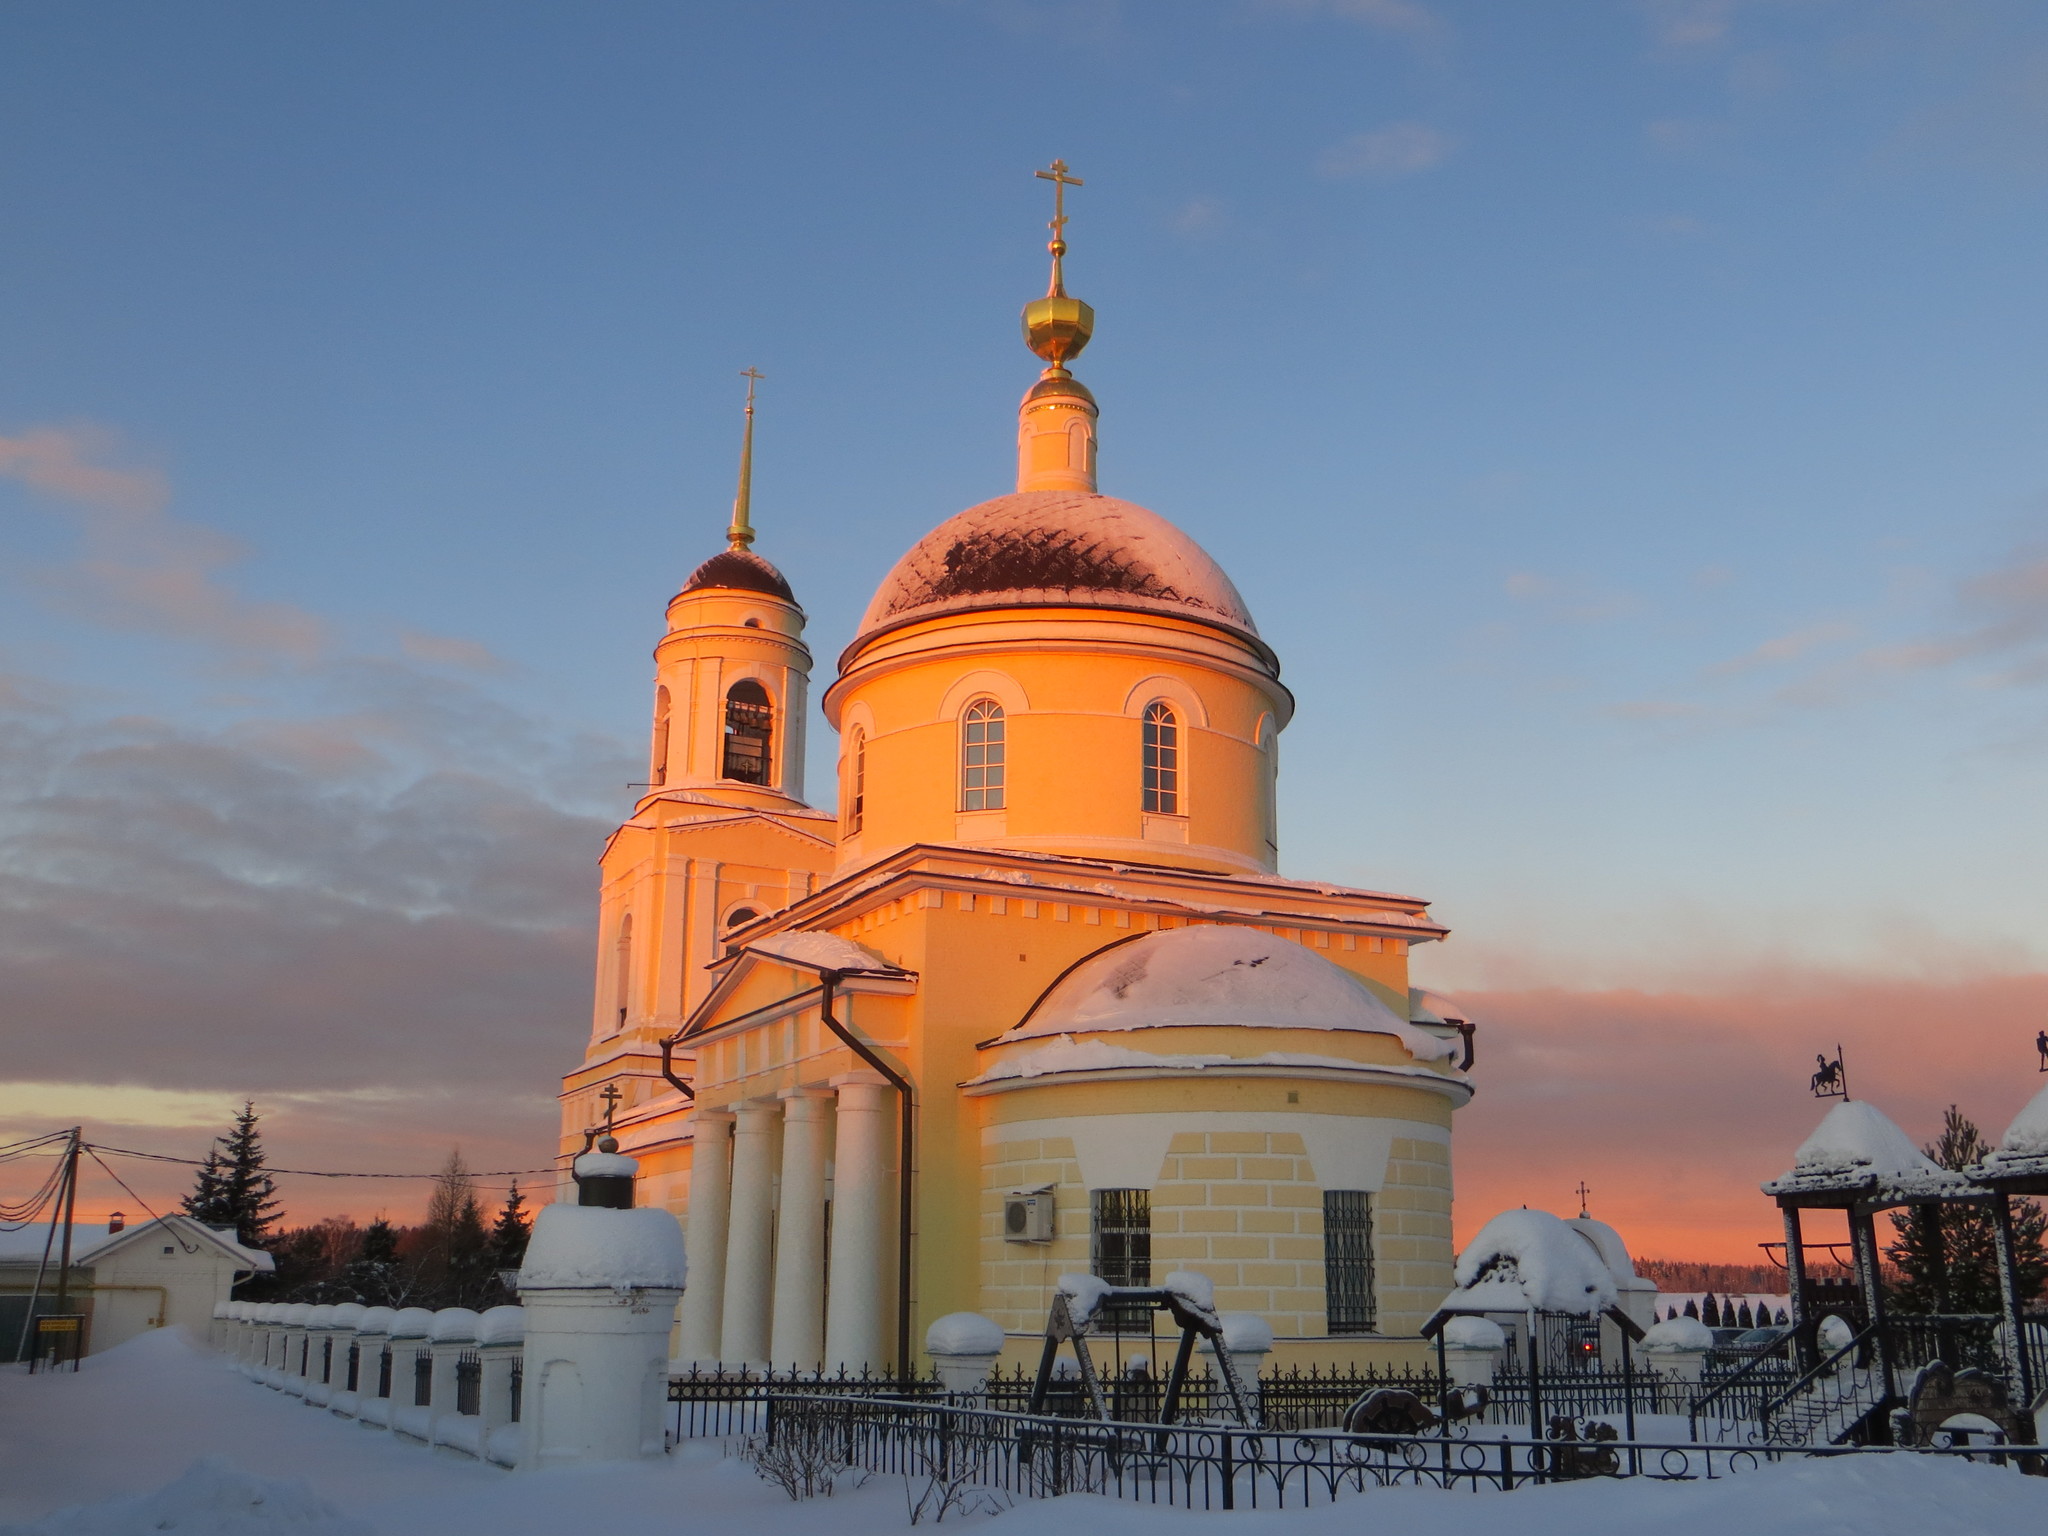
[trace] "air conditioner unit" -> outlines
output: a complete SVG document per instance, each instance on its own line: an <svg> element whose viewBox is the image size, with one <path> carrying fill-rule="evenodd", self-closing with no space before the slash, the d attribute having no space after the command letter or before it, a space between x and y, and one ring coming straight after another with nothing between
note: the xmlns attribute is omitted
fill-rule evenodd
<svg viewBox="0 0 2048 1536"><path fill-rule="evenodd" d="M1055 1196L1051 1187L1037 1190L1011 1192L1004 1197L1004 1239L1011 1242L1051 1242L1055 1235Z"/></svg>

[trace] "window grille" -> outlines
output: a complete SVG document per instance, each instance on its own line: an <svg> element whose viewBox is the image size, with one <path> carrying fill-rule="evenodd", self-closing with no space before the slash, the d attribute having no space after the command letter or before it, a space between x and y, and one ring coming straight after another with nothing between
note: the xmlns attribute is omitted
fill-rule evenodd
<svg viewBox="0 0 2048 1536"><path fill-rule="evenodd" d="M516 1359L513 1364L509 1374L509 1423L520 1423L522 1416L523 1388L523 1359Z"/></svg>
<svg viewBox="0 0 2048 1536"><path fill-rule="evenodd" d="M1091 1191L1091 1267L1093 1275L1114 1286L1147 1286L1151 1284L1151 1219L1148 1189L1104 1189ZM1149 1333L1151 1325L1151 1308L1112 1305L1104 1309L1099 1326L1109 1333Z"/></svg>
<svg viewBox="0 0 2048 1536"><path fill-rule="evenodd" d="M1005 804L1005 712L995 700L984 699L973 702L964 713L962 724L962 809L969 811L1003 809Z"/></svg>
<svg viewBox="0 0 2048 1536"><path fill-rule="evenodd" d="M1374 1332L1376 1317L1370 1200L1368 1191L1328 1190L1323 1193L1327 1333L1334 1335Z"/></svg>
<svg viewBox="0 0 2048 1536"><path fill-rule="evenodd" d="M345 1390L350 1393L355 1393L359 1390L360 1350L356 1344L351 1343L348 1348L346 1362Z"/></svg>
<svg viewBox="0 0 2048 1536"><path fill-rule="evenodd" d="M847 830L849 835L860 833L864 821L865 779L865 755L866 739L864 730L856 728L853 734L850 752L850 767L847 808Z"/></svg>
<svg viewBox="0 0 2048 1536"><path fill-rule="evenodd" d="M381 1351L379 1357L378 1380L376 1396L381 1399L389 1399L392 1394L392 1374L393 1356L388 1346Z"/></svg>
<svg viewBox="0 0 2048 1536"><path fill-rule="evenodd" d="M768 785L771 778L770 757L773 711L771 699L760 683L751 679L742 679L727 692L722 776L726 779L756 785Z"/></svg>
<svg viewBox="0 0 2048 1536"><path fill-rule="evenodd" d="M1178 722L1173 710L1162 701L1147 705L1143 720L1143 809L1150 813L1179 814L1179 759Z"/></svg>
<svg viewBox="0 0 2048 1536"><path fill-rule="evenodd" d="M431 1402L432 1370L432 1355L428 1349L417 1350L414 1359L414 1406L429 1406Z"/></svg>
<svg viewBox="0 0 2048 1536"><path fill-rule="evenodd" d="M456 1399L456 1412L464 1416L478 1416L481 1411L481 1391L482 1367L480 1354L474 1351L463 1351L458 1356L455 1369Z"/></svg>

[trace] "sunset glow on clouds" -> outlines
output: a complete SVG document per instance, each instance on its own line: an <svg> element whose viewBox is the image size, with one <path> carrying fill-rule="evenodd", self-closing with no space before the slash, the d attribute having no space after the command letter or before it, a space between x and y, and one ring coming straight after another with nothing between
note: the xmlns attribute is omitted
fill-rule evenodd
<svg viewBox="0 0 2048 1536"><path fill-rule="evenodd" d="M1041 163L1074 164L1068 280L1101 317L1085 372L1103 407L1103 484L1186 527L1241 587L1297 698L1280 780L1284 872L1420 894L1453 932L1415 967L1480 1019L1478 1095L1458 1121L1458 1230L1522 1202L1564 1212L1580 1180L1642 1255L1746 1260L1779 1230L1757 1183L1781 1171L1820 1110L1804 1089L1815 1051L1847 1050L1852 1085L1924 1141L1953 1101L1994 1135L2034 1086L2033 1033L2048 1021L2048 369L2048 165L2035 85L2048 17L1988 0L1930 8L1660 4L1583 10L1363 0L1145 7L905 4L518 14L479 28L424 9L23 11L9 35L18 144L0 179L27 237L0 248L0 884L0 1132L85 1121L108 1144L191 1155L244 1095L257 1099L279 1164L331 1168L540 1167L552 1152L555 1086L587 1027L597 849L644 775L650 648L676 584L719 543L732 491L740 368L762 367L755 520L806 609L820 683L888 565L939 520L1008 485L1014 400L1030 379L1015 309L1044 285ZM416 1213L421 1189L287 1180L292 1215ZM152 1204L176 1196L184 1169L120 1165ZM811 795L830 798L834 737L811 721ZM102 1211L131 1197L91 1171L85 1202Z"/></svg>

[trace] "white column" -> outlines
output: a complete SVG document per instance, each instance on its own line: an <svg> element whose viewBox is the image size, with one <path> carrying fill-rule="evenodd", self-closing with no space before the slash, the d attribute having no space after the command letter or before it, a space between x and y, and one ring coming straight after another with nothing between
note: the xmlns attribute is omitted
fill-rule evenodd
<svg viewBox="0 0 2048 1536"><path fill-rule="evenodd" d="M824 1187L829 1133L830 1095L817 1090L794 1090L784 1095L782 1171L777 1232L770 1360L773 1365L810 1370L822 1363L825 1256Z"/></svg>
<svg viewBox="0 0 2048 1536"><path fill-rule="evenodd" d="M685 1364L711 1365L720 1358L724 1286L730 1210L731 1130L735 1117L725 1110L699 1110L692 1112L693 1139L686 1240L690 1268L689 1283L682 1298L679 1354Z"/></svg>
<svg viewBox="0 0 2048 1536"><path fill-rule="evenodd" d="M858 1079L838 1083L830 1260L831 1284L825 1355L827 1369L885 1366L882 1287L883 1261L889 1237L885 1218L892 1205L888 1197L890 1130L888 1119L896 1094L885 1084Z"/></svg>
<svg viewBox="0 0 2048 1536"><path fill-rule="evenodd" d="M772 1279L770 1260L773 1231L772 1201L777 1132L781 1116L781 1105L772 1102L744 1105L739 1112L732 1145L733 1168L720 1348L720 1358L729 1365L768 1364L769 1330Z"/></svg>

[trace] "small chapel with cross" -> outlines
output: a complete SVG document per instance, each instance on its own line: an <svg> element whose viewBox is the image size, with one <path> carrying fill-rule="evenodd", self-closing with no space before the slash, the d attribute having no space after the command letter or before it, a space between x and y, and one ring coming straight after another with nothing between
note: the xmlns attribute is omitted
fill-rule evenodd
<svg viewBox="0 0 2048 1536"><path fill-rule="evenodd" d="M1098 489L1098 401L1071 369L1095 332L1095 311L1066 290L1065 192L1085 183L1053 161L1049 284L1022 309L1023 339L1040 364L1018 407L1014 488L944 519L886 570L814 707L805 613L784 574L752 548L753 370L728 543L683 580L654 651L648 783L601 853L597 981L580 1057L561 1084L565 1161L601 1122L639 1163L639 1203L666 1206L685 1227L689 1267L675 1351L696 1364L835 1370L918 1368L925 1326L947 1313L981 1312L1034 1356L1062 1273L1145 1287L1178 1270L1208 1277L1220 1308L1262 1317L1281 1357L1328 1364L1421 1362L1420 1328L1452 1284L1452 1118L1473 1094L1474 1026L1410 982L1412 951L1448 936L1423 898L1280 873L1279 744L1296 705L1245 598L1196 541L1161 514ZM804 780L806 738L820 723L838 737L834 810L811 803Z"/></svg>

